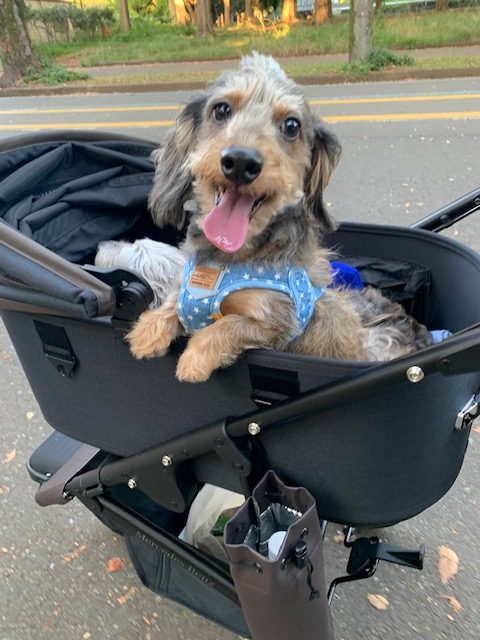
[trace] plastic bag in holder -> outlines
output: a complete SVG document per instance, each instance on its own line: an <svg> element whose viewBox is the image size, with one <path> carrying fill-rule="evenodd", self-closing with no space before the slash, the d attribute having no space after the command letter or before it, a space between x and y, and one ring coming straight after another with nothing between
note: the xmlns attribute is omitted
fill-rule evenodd
<svg viewBox="0 0 480 640"><path fill-rule="evenodd" d="M333 640L333 630L326 590L323 560L321 528L314 498L306 489L287 486L270 470L257 485L252 495L226 525L225 534L225 546L230 562L230 569L247 624L254 640ZM278 532L284 532L284 538L280 537L280 546L272 551L273 544L268 545L274 535L278 545Z"/></svg>

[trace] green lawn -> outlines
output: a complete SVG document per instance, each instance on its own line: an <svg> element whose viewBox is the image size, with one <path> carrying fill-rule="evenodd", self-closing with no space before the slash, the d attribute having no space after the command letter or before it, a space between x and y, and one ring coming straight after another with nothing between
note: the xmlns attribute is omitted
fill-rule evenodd
<svg viewBox="0 0 480 640"><path fill-rule="evenodd" d="M215 59L237 57L254 49L277 57L346 52L348 47L348 17L335 17L324 25L317 27L300 23L293 27L273 26L266 31L241 29L217 30L214 36L203 38L196 37L192 29L160 24L143 20L134 22L134 27L129 34L116 33L112 38L86 41L81 43L43 44L38 45L41 52L61 63L89 66L120 63ZM394 50L452 45L480 44L480 8L457 9L439 13L432 11L411 13L381 14L375 19L374 34L374 47Z"/></svg>

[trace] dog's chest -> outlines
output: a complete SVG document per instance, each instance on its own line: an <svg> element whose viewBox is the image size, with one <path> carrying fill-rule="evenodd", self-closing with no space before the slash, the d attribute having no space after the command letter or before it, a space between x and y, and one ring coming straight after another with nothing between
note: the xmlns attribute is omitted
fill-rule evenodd
<svg viewBox="0 0 480 640"><path fill-rule="evenodd" d="M314 287L311 282L305 269L294 266L284 266L276 267L262 263L223 265L216 263L197 264L190 260L185 266L177 303L177 314L187 333L192 333L207 326L222 317L221 310L221 303L229 294L242 289L267 289L282 293L290 297L295 307L298 325L298 331L292 338L301 333L308 323L312 315L316 301L323 293L323 288Z"/></svg>

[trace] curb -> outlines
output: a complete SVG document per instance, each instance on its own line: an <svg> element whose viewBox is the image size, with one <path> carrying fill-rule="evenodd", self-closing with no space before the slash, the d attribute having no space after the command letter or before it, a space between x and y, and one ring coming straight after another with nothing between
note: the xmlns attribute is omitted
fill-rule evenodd
<svg viewBox="0 0 480 640"><path fill-rule="evenodd" d="M194 81L190 82L166 83L117 84L107 85L98 83L81 85L63 85L55 87L44 86L38 87L21 86L0 90L0 97L17 97L88 94L165 92L188 91L200 90L205 87L206 81ZM480 68L462 68L460 69L432 70L397 69L389 71L380 71L372 72L365 77L350 75L329 74L316 76L298 76L294 74L290 76L300 85L313 85L340 84L364 82L378 82L406 80L442 79L476 77L480 77Z"/></svg>

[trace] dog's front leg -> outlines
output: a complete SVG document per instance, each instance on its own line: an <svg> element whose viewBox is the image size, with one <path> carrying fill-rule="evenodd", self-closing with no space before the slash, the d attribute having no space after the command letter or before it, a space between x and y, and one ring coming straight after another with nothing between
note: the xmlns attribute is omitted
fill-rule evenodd
<svg viewBox="0 0 480 640"><path fill-rule="evenodd" d="M213 371L218 368L230 366L244 350L264 344L265 333L254 320L236 315L229 315L217 320L214 324L195 332L189 341L187 347L179 359L176 371L177 380L189 382L201 382L207 380Z"/></svg>
<svg viewBox="0 0 480 640"><path fill-rule="evenodd" d="M225 315L214 323L194 333L189 342L177 365L176 376L180 381L197 382L205 381L215 369L232 365L241 353L249 349L258 348L268 348L283 349L287 343L292 330L295 326L295 318L289 299L283 294L254 290L243 290L231 294L222 304L221 310Z"/></svg>
<svg viewBox="0 0 480 640"><path fill-rule="evenodd" d="M177 295L178 291L169 295L160 307L142 313L135 325L126 337L130 345L130 349L135 358L140 359L144 359L163 356L167 351L171 343L183 332L183 328L179 321L176 309Z"/></svg>

